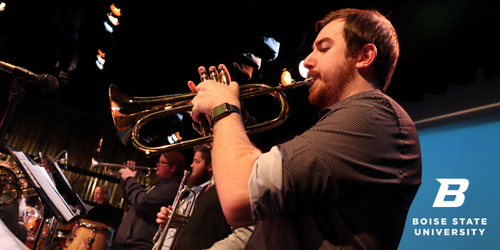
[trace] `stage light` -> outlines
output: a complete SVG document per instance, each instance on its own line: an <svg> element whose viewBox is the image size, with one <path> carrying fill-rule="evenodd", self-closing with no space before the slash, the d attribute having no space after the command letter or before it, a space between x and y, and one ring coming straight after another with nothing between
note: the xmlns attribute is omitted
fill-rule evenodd
<svg viewBox="0 0 500 250"><path fill-rule="evenodd" d="M114 3L110 5L110 8L112 12L115 16L120 17L121 15L121 9L117 8L114 4Z"/></svg>
<svg viewBox="0 0 500 250"><path fill-rule="evenodd" d="M6 4L3 2L1 2L0 5L0 12L5 10Z"/></svg>
<svg viewBox="0 0 500 250"><path fill-rule="evenodd" d="M243 57L244 57L252 62L256 65L257 65L257 69L260 69L262 61L262 59L258 57L251 53L242 53Z"/></svg>
<svg viewBox="0 0 500 250"><path fill-rule="evenodd" d="M96 59L96 64L99 69L102 70L103 70L104 66L97 60Z"/></svg>
<svg viewBox="0 0 500 250"><path fill-rule="evenodd" d="M105 53L103 52L99 49L98 48L98 53L97 57L96 62L97 67L101 70L103 70L105 63Z"/></svg>
<svg viewBox="0 0 500 250"><path fill-rule="evenodd" d="M103 58L99 55L98 54L97 59L101 65L104 65L105 63L105 59Z"/></svg>
<svg viewBox="0 0 500 250"><path fill-rule="evenodd" d="M170 144L173 144L177 142L182 140L182 137L180 136L180 132L176 132L171 135L167 137L167 141L168 140Z"/></svg>
<svg viewBox="0 0 500 250"><path fill-rule="evenodd" d="M107 32L112 33L114 32L115 27L119 26L120 24L118 17L122 16L121 15L121 10L118 8L113 4L110 5L111 13L107 13L107 21L104 21L104 25Z"/></svg>
<svg viewBox="0 0 500 250"><path fill-rule="evenodd" d="M279 53L280 45L281 44L272 37L264 37L264 42L273 52L274 50L274 57L268 60L268 61L272 61L277 58L277 57Z"/></svg>
<svg viewBox="0 0 500 250"><path fill-rule="evenodd" d="M119 25L119 21L117 17L113 16L113 13L108 13L107 15L109 20L115 27Z"/></svg>
<svg viewBox="0 0 500 250"><path fill-rule="evenodd" d="M103 58L105 58L105 54L106 53L102 52L102 50L98 49L98 54Z"/></svg>
<svg viewBox="0 0 500 250"><path fill-rule="evenodd" d="M112 26L106 21L104 21L105 30L110 33L114 33L112 32L114 31Z"/></svg>
<svg viewBox="0 0 500 250"><path fill-rule="evenodd" d="M304 60L302 60L299 64L298 69L299 67L299 73L304 79L308 77L307 76L309 70L304 66Z"/></svg>

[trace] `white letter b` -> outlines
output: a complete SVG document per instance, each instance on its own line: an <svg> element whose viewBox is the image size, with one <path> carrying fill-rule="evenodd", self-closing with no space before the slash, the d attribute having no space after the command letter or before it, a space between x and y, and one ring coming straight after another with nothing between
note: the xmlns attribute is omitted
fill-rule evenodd
<svg viewBox="0 0 500 250"><path fill-rule="evenodd" d="M434 202L433 207L461 207L465 200L464 192L468 189L469 183L470 182L466 179L435 179L441 184ZM446 195L451 196L455 196L455 199L452 201L444 201ZM449 185L459 185L458 190L449 190Z"/></svg>

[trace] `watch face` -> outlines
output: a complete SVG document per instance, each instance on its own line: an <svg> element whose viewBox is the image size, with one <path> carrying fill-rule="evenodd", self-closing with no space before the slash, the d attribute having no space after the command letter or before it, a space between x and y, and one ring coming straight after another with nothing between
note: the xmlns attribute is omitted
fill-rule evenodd
<svg viewBox="0 0 500 250"><path fill-rule="evenodd" d="M229 108L227 107L230 106L226 103L223 104L213 109L212 112L214 116L214 118L224 113L229 112Z"/></svg>
<svg viewBox="0 0 500 250"><path fill-rule="evenodd" d="M215 107L212 111L211 117L212 123L213 126L213 122L217 120L222 118L223 117L228 115L229 113L228 105L229 104L225 103L217 107Z"/></svg>

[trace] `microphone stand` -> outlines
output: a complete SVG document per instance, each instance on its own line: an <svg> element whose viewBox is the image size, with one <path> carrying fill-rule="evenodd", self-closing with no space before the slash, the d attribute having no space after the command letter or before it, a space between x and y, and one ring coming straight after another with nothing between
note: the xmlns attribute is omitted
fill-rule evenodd
<svg viewBox="0 0 500 250"><path fill-rule="evenodd" d="M14 110L17 104L18 104L22 101L21 100L25 93L24 86L25 86L27 82L26 78L25 77L20 85L16 81L17 77L14 76L12 81L12 85L9 91L10 91L9 103L5 111L4 115L0 124L0 146L4 147L5 145L4 146L5 140L4 142L5 133L8 121Z"/></svg>

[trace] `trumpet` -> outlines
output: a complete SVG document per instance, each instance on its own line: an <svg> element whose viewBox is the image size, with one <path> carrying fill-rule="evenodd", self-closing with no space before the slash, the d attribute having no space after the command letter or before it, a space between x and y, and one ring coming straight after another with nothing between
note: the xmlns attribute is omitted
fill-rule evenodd
<svg viewBox="0 0 500 250"><path fill-rule="evenodd" d="M148 177L151 173L151 171L155 171L158 169L156 168L152 168L144 166L132 166L119 164L98 162L93 158L92 159L91 166L91 170L98 167L102 167L103 169L103 173L104 175L113 176L117 176L121 175L118 171L123 168L128 168L135 169L141 172L136 173L136 177ZM113 168L118 169L113 171Z"/></svg>
<svg viewBox="0 0 500 250"><path fill-rule="evenodd" d="M190 212L194 204L193 202L189 202L186 207L182 212L180 208L184 202L180 199L187 194L191 193L195 199L196 193L185 184L190 173L189 171L185 170L183 178L180 184L179 189L172 205L172 210L170 214L167 222L164 229L160 227L152 240L154 245L152 250L161 250L162 248L168 232L171 227L176 229L175 235L174 235L169 249L175 249L177 244L178 239L180 235L180 231L189 220L190 218Z"/></svg>
<svg viewBox="0 0 500 250"><path fill-rule="evenodd" d="M152 120L167 116L191 111L193 106L191 102L197 93L189 93L149 97L135 97L119 92L115 85L111 85L109 89L109 94L111 106L111 111L116 130L122 143L126 145L131 138L136 149L145 153L148 157L151 154L160 154L166 151L187 149L199 144L210 144L213 140L213 135L206 132L209 130L201 126L200 131L201 137L193 139L182 140L182 138L171 144L158 146L148 146L143 144L140 139L140 129L147 123ZM279 114L273 119L246 127L247 134L257 133L271 129L281 124L287 119L289 112L288 101L282 91L286 89L295 88L299 86L310 86L313 82L312 78L308 78L303 81L296 82L291 76L289 72L285 70L281 76L281 82L279 86L273 87L263 84L246 84L240 86L240 100L256 96L265 95L269 95L275 98L278 102L281 108ZM227 75L219 74L223 76L219 81L228 83ZM203 80L209 77L202 77Z"/></svg>

